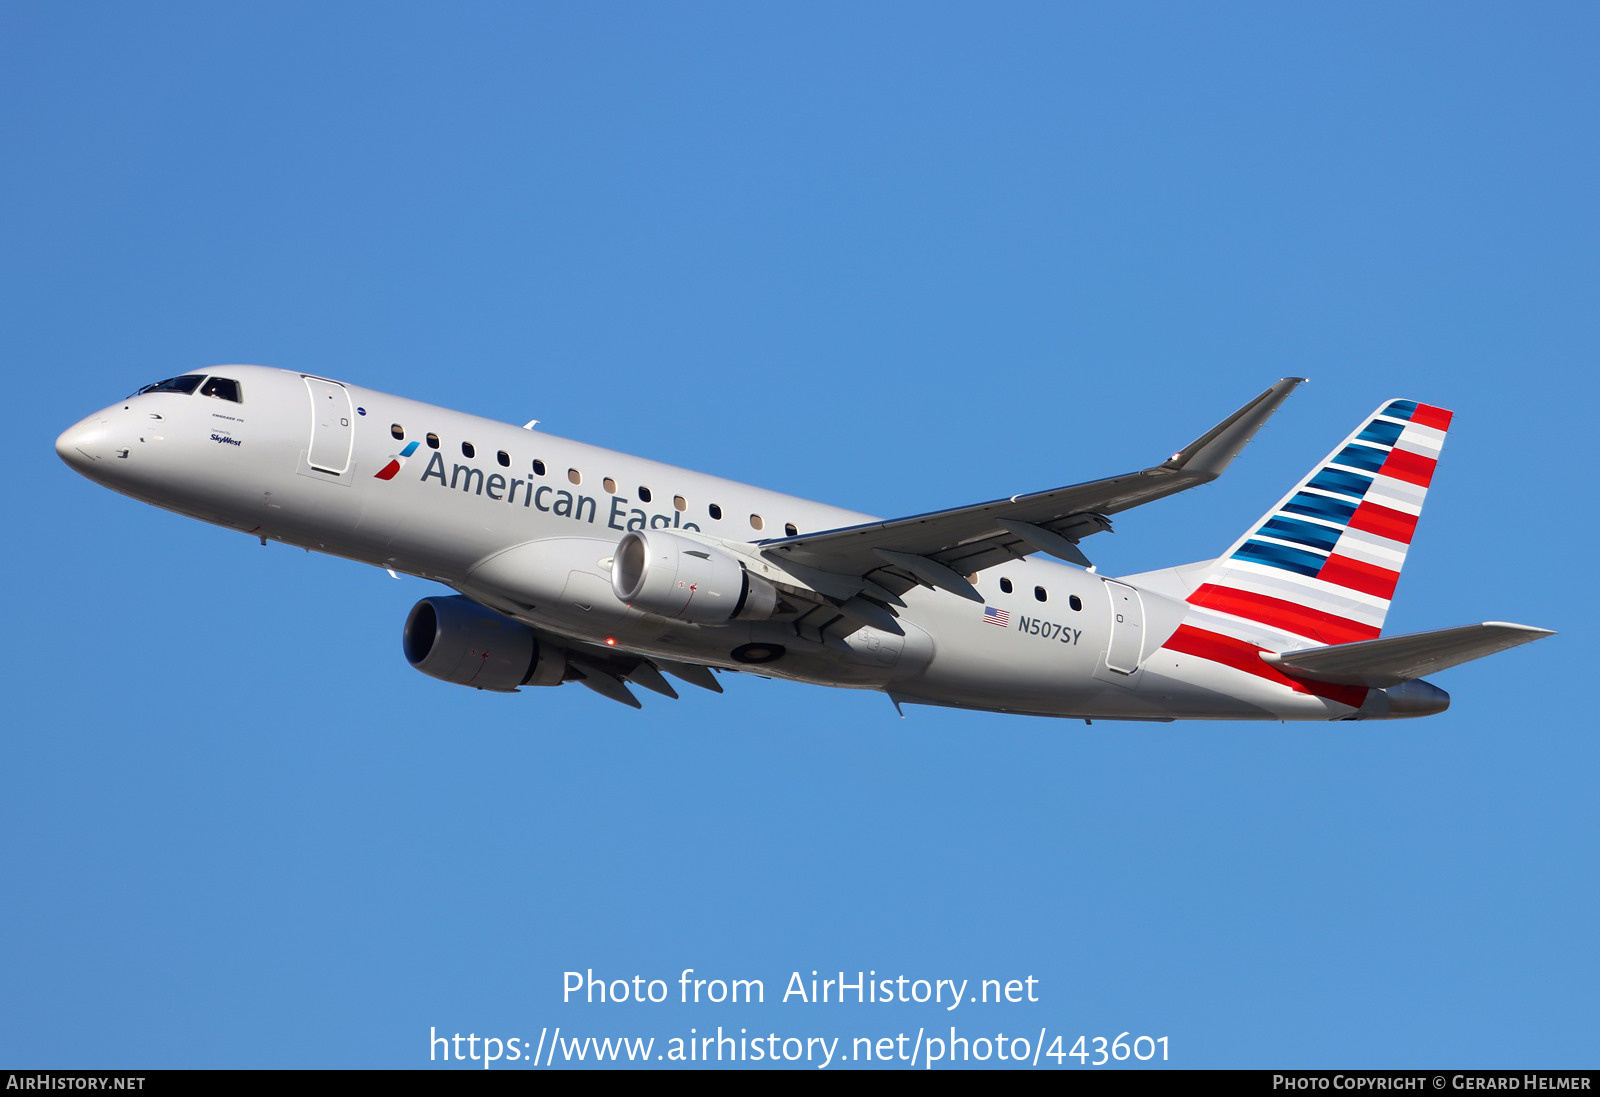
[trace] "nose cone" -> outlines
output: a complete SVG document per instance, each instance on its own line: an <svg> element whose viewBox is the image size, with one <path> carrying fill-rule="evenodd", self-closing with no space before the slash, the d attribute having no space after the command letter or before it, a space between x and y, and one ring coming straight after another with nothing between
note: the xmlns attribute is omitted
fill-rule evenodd
<svg viewBox="0 0 1600 1097"><path fill-rule="evenodd" d="M55 446L58 456L73 469L87 476L93 476L93 468L111 456L108 435L108 426L101 416L92 416L70 427L57 438Z"/></svg>

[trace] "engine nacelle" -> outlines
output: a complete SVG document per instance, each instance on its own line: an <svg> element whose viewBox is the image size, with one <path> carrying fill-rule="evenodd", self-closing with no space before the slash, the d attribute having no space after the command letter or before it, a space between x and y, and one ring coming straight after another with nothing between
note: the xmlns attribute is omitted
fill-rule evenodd
<svg viewBox="0 0 1600 1097"><path fill-rule="evenodd" d="M756 620L771 618L777 606L777 592L769 582L749 572L732 554L664 530L630 531L619 541L612 564L612 588L617 598L643 612L694 623L722 624L735 619Z"/></svg>
<svg viewBox="0 0 1600 1097"><path fill-rule="evenodd" d="M463 596L429 597L417 603L408 615L403 634L403 649L410 664L417 670L443 681L499 692L514 692L520 685L552 686L561 684L566 668L565 652L541 644L532 630Z"/></svg>

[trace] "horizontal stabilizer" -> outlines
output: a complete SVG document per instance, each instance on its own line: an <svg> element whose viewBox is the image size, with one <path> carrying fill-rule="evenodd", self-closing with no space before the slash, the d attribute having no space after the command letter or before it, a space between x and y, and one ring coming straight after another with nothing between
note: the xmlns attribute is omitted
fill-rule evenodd
<svg viewBox="0 0 1600 1097"><path fill-rule="evenodd" d="M1396 685L1554 634L1551 630L1503 622L1491 622L1420 633L1279 653L1263 652L1260 658L1290 675L1322 682L1380 688Z"/></svg>

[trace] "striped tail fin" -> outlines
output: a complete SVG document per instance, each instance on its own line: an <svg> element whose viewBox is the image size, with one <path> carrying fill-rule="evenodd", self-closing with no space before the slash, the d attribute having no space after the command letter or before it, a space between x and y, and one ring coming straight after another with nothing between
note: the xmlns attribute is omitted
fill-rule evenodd
<svg viewBox="0 0 1600 1097"><path fill-rule="evenodd" d="M1451 419L1451 412L1405 399L1385 403L1219 559L1201 586L1188 599L1192 607L1180 632L1202 630L1274 653L1379 637Z"/></svg>

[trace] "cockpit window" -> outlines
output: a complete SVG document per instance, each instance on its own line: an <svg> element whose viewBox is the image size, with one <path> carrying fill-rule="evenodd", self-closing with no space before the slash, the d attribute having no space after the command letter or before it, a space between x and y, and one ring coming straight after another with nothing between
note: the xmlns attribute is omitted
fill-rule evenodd
<svg viewBox="0 0 1600 1097"><path fill-rule="evenodd" d="M154 392L174 392L187 395L192 394L204 378L201 374L182 375L145 386L137 391L134 395L141 395Z"/></svg>
<svg viewBox="0 0 1600 1097"><path fill-rule="evenodd" d="M238 403L242 402L238 383L234 380L214 376L209 379L201 390L201 395L213 397Z"/></svg>

